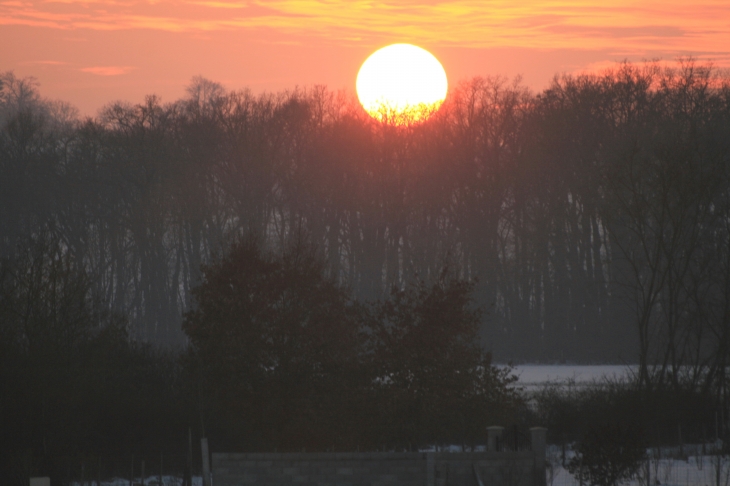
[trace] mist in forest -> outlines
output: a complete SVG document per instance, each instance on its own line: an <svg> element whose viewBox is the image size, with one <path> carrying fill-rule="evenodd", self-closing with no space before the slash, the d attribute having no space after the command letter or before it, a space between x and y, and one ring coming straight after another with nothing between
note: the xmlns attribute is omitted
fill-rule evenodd
<svg viewBox="0 0 730 486"><path fill-rule="evenodd" d="M626 63L599 74L557 76L548 88L535 94L519 83L496 77L477 77L455 85L438 113L422 124L386 125L369 118L351 93L316 87L264 94L225 90L219 83L198 77L192 79L184 98L168 104L151 95L142 104L112 103L92 118L80 118L69 104L45 99L36 81L4 73L0 78L0 257L5 265L21 260L42 240L48 253L67 259L87 278L99 314L122 317L131 340L180 350L189 342L181 326L194 288L202 282L201 266L215 262L233 239L245 234L278 251L305 234L324 263L325 274L362 301L373 302L417 279L434 282L446 267L461 280L473 282L473 303L484 310L479 330L483 346L500 362L659 363L670 374L701 363L716 371L726 369L730 334L730 74L685 59L672 65Z"/></svg>
<svg viewBox="0 0 730 486"><path fill-rule="evenodd" d="M212 451L418 451L456 444L464 451L486 445L488 425L508 426L514 450L533 425L546 426L549 443L575 454L561 463L575 478L603 474L605 464L618 464L605 450L623 456L618 477L633 477L648 460L647 449L681 444L730 444L730 73L687 59L674 63L621 64L601 73L557 76L547 89L534 93L518 82L496 77L472 78L453 86L440 110L423 123L382 123L368 116L353 94L320 86L272 93L227 90L214 81L193 77L184 98L168 104L151 95L141 104L111 103L93 117L82 117L67 103L45 99L36 80L0 73L0 476L7 485L27 485L29 477L46 476L53 485L134 476L144 468L187 479L200 470L204 437ZM580 385L575 377L536 385L506 363L623 365L624 374Z"/></svg>

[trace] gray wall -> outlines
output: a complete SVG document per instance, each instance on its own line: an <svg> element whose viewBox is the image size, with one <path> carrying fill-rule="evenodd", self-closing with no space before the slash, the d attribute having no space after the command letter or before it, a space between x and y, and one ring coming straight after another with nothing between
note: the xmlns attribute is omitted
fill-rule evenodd
<svg viewBox="0 0 730 486"><path fill-rule="evenodd" d="M533 452L490 452L468 453L259 453L253 454L213 453L213 486L246 485L279 485L283 484L302 486L326 485L359 486L393 485L414 486L480 486L479 479L484 486L540 486L539 474L535 474L536 456ZM544 466L541 477L544 483Z"/></svg>

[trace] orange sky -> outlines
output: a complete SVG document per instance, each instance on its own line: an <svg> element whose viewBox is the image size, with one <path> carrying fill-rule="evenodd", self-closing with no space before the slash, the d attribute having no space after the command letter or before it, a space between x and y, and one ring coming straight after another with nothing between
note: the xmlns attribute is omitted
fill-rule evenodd
<svg viewBox="0 0 730 486"><path fill-rule="evenodd" d="M704 0L693 4L686 0L639 1L587 0L444 0L418 1L325 0L0 0L0 72L11 70L19 76L36 76L44 96L69 101L89 116L106 103L119 99L140 103L145 94L158 94L167 102L180 97L191 77L200 74L231 89L249 87L257 93L318 84L353 90L358 67L373 50L394 42L413 42L431 51L442 61L451 82L479 75L522 75L526 84L538 90L546 85L555 73L581 71L625 59L636 61L655 58L669 60L688 55L730 68L730 0Z"/></svg>

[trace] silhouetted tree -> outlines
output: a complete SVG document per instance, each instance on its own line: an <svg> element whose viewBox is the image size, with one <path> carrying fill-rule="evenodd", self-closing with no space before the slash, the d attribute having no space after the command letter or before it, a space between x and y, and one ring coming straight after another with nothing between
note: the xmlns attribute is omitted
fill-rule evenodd
<svg viewBox="0 0 730 486"><path fill-rule="evenodd" d="M345 428L353 427L341 415L352 417L351 411L343 409L356 403L359 372L356 313L348 293L324 275L322 263L304 242L291 246L278 255L265 250L253 239L236 241L220 260L203 267L203 283L193 290L195 306L186 314L184 328L191 341L190 363L202 377L202 389L210 403L237 427L239 446L250 448L288 450L304 447L330 447L354 442Z"/></svg>
<svg viewBox="0 0 730 486"><path fill-rule="evenodd" d="M518 83L495 78L478 78L459 84L436 114L422 125L389 126L370 119L351 95L318 87L257 96L246 90L231 92L204 78L193 78L184 99L166 105L153 96L138 105L115 103L102 110L96 119L76 120L70 108L41 98L35 82L4 74L0 99L0 236L4 254L12 255L19 241L44 229L62 238L75 259L84 260L96 291L113 311L128 315L130 335L146 341L184 347L186 338L179 330L183 312L191 306L191 289L201 281L200 265L208 263L228 233L254 234L266 249L285 248L303 227L323 253L326 274L351 289L357 298L379 299L414 273L434 279L445 256L452 256L454 270L467 279L479 277L474 299L493 310L481 330L499 359L582 360L628 360L639 354L644 362L661 360L665 378L671 381L683 362L710 363L695 356L724 356L723 297L718 263L724 256L722 218L728 94L726 77L708 67L688 62L671 68L624 63L599 74L557 77L548 88L534 95ZM639 278L629 262L639 263L631 228L657 229L660 222L677 237L665 250L658 271L675 275L670 286L646 287L649 315L626 303L627 290L651 281L642 263ZM677 198L690 202L681 224L652 216L647 208L660 209L663 194L679 217ZM647 344L647 321L661 336ZM705 180L715 188L692 200ZM687 245L694 246L686 258L674 259ZM656 312L659 301L671 313ZM690 170L684 189L682 170Z"/></svg>
<svg viewBox="0 0 730 486"><path fill-rule="evenodd" d="M646 456L646 445L643 441L639 430L630 428L623 424L614 423L595 427L588 431L575 450L576 454L567 465L567 470L578 478L580 482L592 486L616 486L629 480L637 473Z"/></svg>
<svg viewBox="0 0 730 486"><path fill-rule="evenodd" d="M14 259L4 259L0 265L0 439L0 473L7 484L27 484L29 476L49 475L54 483L77 475L83 455L111 455L132 449L156 457L161 449L173 449L175 431L183 431L186 402L180 393L181 389L175 360L128 341L123 317L110 313L94 293L91 281L82 263L75 260L54 235L42 234L26 242Z"/></svg>
<svg viewBox="0 0 730 486"><path fill-rule="evenodd" d="M388 299L374 305L369 325L365 332L369 338L368 355L383 420L384 442L415 447L439 441L455 441L472 444L489 423L504 423L511 419L519 400L518 396L509 386L516 378L509 376L509 370L492 367L490 354L485 352L479 339L480 311L474 308L471 295L475 284L452 278L445 269L437 282L431 285L418 281L402 290L394 287Z"/></svg>

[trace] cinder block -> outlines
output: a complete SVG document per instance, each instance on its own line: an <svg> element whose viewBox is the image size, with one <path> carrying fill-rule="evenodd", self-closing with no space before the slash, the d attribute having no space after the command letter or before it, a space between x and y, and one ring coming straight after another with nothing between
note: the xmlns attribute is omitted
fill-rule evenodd
<svg viewBox="0 0 730 486"><path fill-rule="evenodd" d="M369 452L365 453L285 453L237 454L217 453L212 456L217 485L252 484L263 486L295 482L297 486L317 485L322 486L372 486L376 485L385 486L423 486L426 482L426 453ZM530 472L525 477L531 477L533 458L532 453L486 452L472 453L433 453L435 472L439 472L440 480L447 480L451 484L473 484L473 464L477 465L483 481L490 484L504 482L503 473L505 465ZM519 481L526 486L529 481Z"/></svg>

